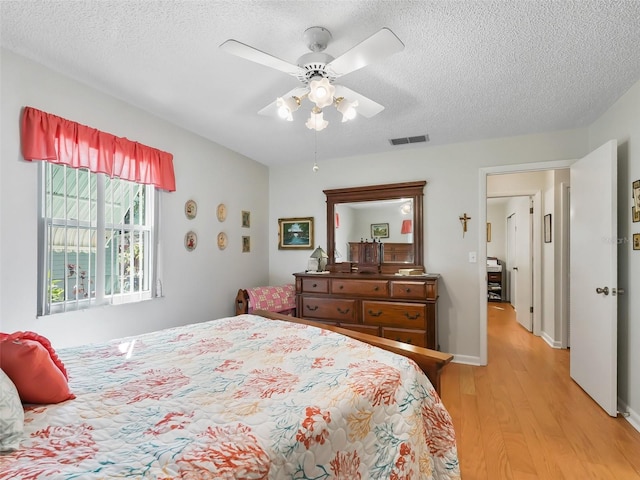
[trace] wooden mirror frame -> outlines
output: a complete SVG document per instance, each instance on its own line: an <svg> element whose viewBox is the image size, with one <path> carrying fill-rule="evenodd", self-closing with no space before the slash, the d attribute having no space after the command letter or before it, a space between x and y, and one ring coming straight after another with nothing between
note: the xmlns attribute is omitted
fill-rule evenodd
<svg viewBox="0 0 640 480"><path fill-rule="evenodd" d="M381 263L382 273L397 273L398 268L423 267L424 244L423 235L423 200L426 181L400 183L325 190L327 209L327 247L329 260L328 265L335 265L335 204L359 202L412 198L413 202L413 223L414 227L413 250L413 263Z"/></svg>

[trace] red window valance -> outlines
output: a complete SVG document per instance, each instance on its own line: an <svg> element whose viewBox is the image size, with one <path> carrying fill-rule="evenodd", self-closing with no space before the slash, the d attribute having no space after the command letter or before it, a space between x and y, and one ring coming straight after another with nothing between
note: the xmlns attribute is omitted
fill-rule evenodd
<svg viewBox="0 0 640 480"><path fill-rule="evenodd" d="M120 137L29 107L24 107L22 119L21 144L23 157L28 161L41 160L67 165L74 168L86 168L95 173L101 173L142 184L152 185L168 191L175 191L175 179L172 154Z"/></svg>

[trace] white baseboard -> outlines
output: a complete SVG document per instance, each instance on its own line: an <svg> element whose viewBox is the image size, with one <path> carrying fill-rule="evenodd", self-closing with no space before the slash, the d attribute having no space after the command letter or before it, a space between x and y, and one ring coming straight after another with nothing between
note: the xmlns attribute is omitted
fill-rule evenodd
<svg viewBox="0 0 640 480"><path fill-rule="evenodd" d="M459 355L455 354L453 359L452 362L457 363L470 365L477 366L482 366L480 362L480 358L478 357L463 355Z"/></svg>
<svg viewBox="0 0 640 480"><path fill-rule="evenodd" d="M555 340L549 336L546 332L542 332L541 337L547 344L553 348L558 349L562 348L561 342Z"/></svg>
<svg viewBox="0 0 640 480"><path fill-rule="evenodd" d="M638 431L640 432L640 414L631 409L625 402L618 398L618 411L628 413L628 415L623 417Z"/></svg>

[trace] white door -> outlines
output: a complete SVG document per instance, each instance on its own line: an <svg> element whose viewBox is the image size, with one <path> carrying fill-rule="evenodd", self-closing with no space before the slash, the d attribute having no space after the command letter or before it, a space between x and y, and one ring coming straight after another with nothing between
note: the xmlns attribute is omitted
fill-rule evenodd
<svg viewBox="0 0 640 480"><path fill-rule="evenodd" d="M507 252L506 271L508 286L508 300L513 306L515 303L516 281L516 275L517 269L514 269L516 260L516 244L515 240L516 236L516 219L514 213L507 218Z"/></svg>
<svg viewBox="0 0 640 480"><path fill-rule="evenodd" d="M610 416L617 415L617 235L617 141L610 141L571 166L570 181L571 188L570 237L570 322L571 326L570 375Z"/></svg>
<svg viewBox="0 0 640 480"><path fill-rule="evenodd" d="M531 309L532 303L531 258L531 216L530 211L531 197L513 197L510 202L509 207L515 213L509 217L512 223L508 227L508 242L510 250L509 254L512 258L511 273L512 278L511 283L512 287L510 299L515 311L516 319L525 329L532 332L532 318Z"/></svg>

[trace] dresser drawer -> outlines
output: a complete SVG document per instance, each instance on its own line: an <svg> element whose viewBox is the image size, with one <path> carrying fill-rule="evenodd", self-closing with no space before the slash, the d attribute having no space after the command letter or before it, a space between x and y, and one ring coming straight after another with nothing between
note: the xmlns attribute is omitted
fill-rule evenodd
<svg viewBox="0 0 640 480"><path fill-rule="evenodd" d="M390 284L391 297L405 299L419 299L423 300L427 298L427 283L424 281L391 281Z"/></svg>
<svg viewBox="0 0 640 480"><path fill-rule="evenodd" d="M317 297L302 297L301 302L301 309L300 316L303 318L314 318L332 320L350 323L357 323L357 318L356 299L350 299L327 298Z"/></svg>
<svg viewBox="0 0 640 480"><path fill-rule="evenodd" d="M423 330L426 328L426 317L427 309L425 304L419 304L396 302L386 302L362 301L362 318L364 324L386 326Z"/></svg>
<svg viewBox="0 0 640 480"><path fill-rule="evenodd" d="M389 339L406 343L422 347L426 347L426 334L424 331L406 330L390 328L382 328L382 337Z"/></svg>
<svg viewBox="0 0 640 480"><path fill-rule="evenodd" d="M325 278L302 278L302 291L306 293L329 293L329 279Z"/></svg>
<svg viewBox="0 0 640 480"><path fill-rule="evenodd" d="M341 279L333 279L331 286L331 293L345 295L359 295L364 296L386 298L388 295L388 282L385 280L363 280Z"/></svg>
<svg viewBox="0 0 640 480"><path fill-rule="evenodd" d="M488 272L488 281L491 282L496 282L500 283L502 279L502 273L500 272Z"/></svg>

